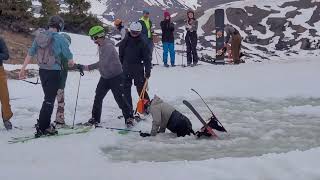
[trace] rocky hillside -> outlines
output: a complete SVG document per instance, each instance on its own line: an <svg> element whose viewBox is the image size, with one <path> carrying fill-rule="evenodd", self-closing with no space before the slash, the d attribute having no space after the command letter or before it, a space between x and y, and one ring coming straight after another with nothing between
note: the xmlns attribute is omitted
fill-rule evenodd
<svg viewBox="0 0 320 180"><path fill-rule="evenodd" d="M280 56L281 54L290 55L299 54L302 50L314 50L319 47L320 27L320 4L319 0L270 0L266 1L260 0L244 0L240 1L224 0L219 0L215 1L209 0L192 0L188 1L180 0L170 0L166 1L158 0L133 0L129 1L123 0L90 0L94 5L91 10L94 14L98 9L103 11L102 15L106 23L110 25L115 18L123 18L127 23L137 20L141 15L141 11L145 8L150 9L152 18L157 28L159 23L162 19L163 10L168 9L173 15L173 19L176 23L177 29L177 43L183 43L182 37L185 15L186 10L191 8L196 10L196 16L200 21L199 38L200 43L199 48L204 54L212 51L215 43L214 30L214 11L217 7L225 9L226 15L226 23L232 24L239 29L244 40L243 49L253 57L257 56L261 59L268 59L273 56Z"/></svg>

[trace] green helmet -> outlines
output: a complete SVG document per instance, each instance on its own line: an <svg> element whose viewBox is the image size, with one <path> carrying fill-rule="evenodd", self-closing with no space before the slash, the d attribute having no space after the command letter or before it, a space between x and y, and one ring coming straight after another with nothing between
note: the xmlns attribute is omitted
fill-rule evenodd
<svg viewBox="0 0 320 180"><path fill-rule="evenodd" d="M105 35L105 31L104 27L103 27L99 25L95 26L94 26L89 30L89 34L88 35L92 37L96 37L96 36L100 37L104 37Z"/></svg>
<svg viewBox="0 0 320 180"><path fill-rule="evenodd" d="M61 34L69 43L70 45L71 43L71 38L68 34L64 33L61 33Z"/></svg>

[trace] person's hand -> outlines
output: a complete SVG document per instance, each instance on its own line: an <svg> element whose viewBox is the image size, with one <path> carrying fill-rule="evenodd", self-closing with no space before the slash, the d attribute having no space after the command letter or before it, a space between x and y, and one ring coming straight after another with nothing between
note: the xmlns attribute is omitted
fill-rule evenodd
<svg viewBox="0 0 320 180"><path fill-rule="evenodd" d="M145 78L149 79L151 75L151 72L146 72L145 74Z"/></svg>
<svg viewBox="0 0 320 180"><path fill-rule="evenodd" d="M141 131L140 136L143 137L150 137L152 135L149 133L142 133Z"/></svg>
<svg viewBox="0 0 320 180"><path fill-rule="evenodd" d="M22 80L20 79L25 79L26 77L25 72L25 70L26 69L22 68L19 73L19 79Z"/></svg>

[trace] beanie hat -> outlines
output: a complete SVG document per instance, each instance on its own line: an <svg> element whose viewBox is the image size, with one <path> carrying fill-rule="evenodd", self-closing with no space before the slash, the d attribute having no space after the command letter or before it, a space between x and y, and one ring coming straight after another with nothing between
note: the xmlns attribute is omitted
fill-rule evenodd
<svg viewBox="0 0 320 180"><path fill-rule="evenodd" d="M171 16L169 12L167 11L164 12L164 17L167 18L165 17L170 17Z"/></svg>

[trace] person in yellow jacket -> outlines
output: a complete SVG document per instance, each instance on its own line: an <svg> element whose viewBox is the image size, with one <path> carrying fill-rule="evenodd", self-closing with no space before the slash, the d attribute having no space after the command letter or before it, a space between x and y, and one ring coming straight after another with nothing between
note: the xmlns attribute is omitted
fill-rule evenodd
<svg viewBox="0 0 320 180"><path fill-rule="evenodd" d="M144 11L143 9L143 15L140 19L139 21L142 26L142 29L141 33L142 37L145 41L148 47L149 47L149 51L151 60L152 62L153 47L154 49L153 38L153 32L152 27L153 25L151 20L150 19L150 14L149 10L145 9Z"/></svg>
<svg viewBox="0 0 320 180"><path fill-rule="evenodd" d="M8 121L12 118L13 114L11 110L9 95L7 83L7 79L5 71L3 65L3 61L9 59L9 54L8 49L4 40L0 37L0 94L1 108L1 112L4 125L7 130L11 130L12 129L12 125L10 121Z"/></svg>

